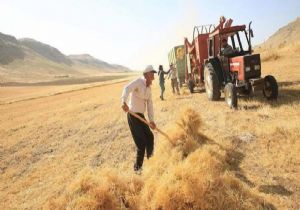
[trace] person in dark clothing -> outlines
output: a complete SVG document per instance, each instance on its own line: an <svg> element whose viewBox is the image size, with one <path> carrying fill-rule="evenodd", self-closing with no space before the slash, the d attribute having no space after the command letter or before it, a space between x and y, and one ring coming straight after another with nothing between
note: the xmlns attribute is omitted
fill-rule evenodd
<svg viewBox="0 0 300 210"><path fill-rule="evenodd" d="M128 122L131 132L134 141L137 148L137 150L136 161L134 165L134 169L135 171L139 171L142 167L145 154L145 152L148 159L152 156L153 152L154 142L154 136L148 125L147 125L129 113L127 115ZM145 119L144 115L140 113L137 113L139 116Z"/></svg>
<svg viewBox="0 0 300 210"><path fill-rule="evenodd" d="M165 75L169 74L170 70L166 72L163 70L163 66L161 65L159 65L159 69L158 73L159 79L159 83L161 91L160 98L162 100L164 100L163 93L164 95L165 87Z"/></svg>
<svg viewBox="0 0 300 210"><path fill-rule="evenodd" d="M127 117L130 130L137 149L136 162L135 160L134 169L135 171L140 172L142 168L145 152L147 153L147 158L151 157L153 153L154 141L154 136L150 129L155 129L156 127L154 120L153 104L152 100L151 85L154 78L154 73L157 73L150 64L143 72L144 77L136 79L127 85L125 87L122 94L122 109L127 112ZM129 113L128 111L132 112L136 114L145 119L144 113L147 107L147 111L150 124L150 127L143 122L139 119ZM129 106L127 104L127 100L130 94L131 94Z"/></svg>

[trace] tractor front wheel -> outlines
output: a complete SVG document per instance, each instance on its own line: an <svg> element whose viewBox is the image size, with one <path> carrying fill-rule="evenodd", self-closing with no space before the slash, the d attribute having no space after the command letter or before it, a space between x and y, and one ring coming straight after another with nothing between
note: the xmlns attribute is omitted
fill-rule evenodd
<svg viewBox="0 0 300 210"><path fill-rule="evenodd" d="M268 100L272 100L277 99L278 95L278 85L276 80L273 76L269 75L264 78L264 85L263 94Z"/></svg>
<svg viewBox="0 0 300 210"><path fill-rule="evenodd" d="M227 83L225 86L224 91L225 98L225 102L229 105L229 107L233 108L237 108L237 91L235 86L231 83Z"/></svg>
<svg viewBox="0 0 300 210"><path fill-rule="evenodd" d="M221 94L220 89L220 85L218 81L217 76L212 65L211 64L207 64L204 69L204 74L205 90L209 100L216 100L220 99Z"/></svg>

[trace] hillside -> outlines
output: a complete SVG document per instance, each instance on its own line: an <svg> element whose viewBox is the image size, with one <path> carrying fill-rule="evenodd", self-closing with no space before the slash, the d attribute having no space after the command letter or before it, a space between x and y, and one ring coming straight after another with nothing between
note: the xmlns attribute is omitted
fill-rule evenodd
<svg viewBox="0 0 300 210"><path fill-rule="evenodd" d="M104 70L103 71L125 71L130 71L130 69L124 66L120 65L108 64L110 63L105 62L94 57L88 54L83 54L79 55L69 55L68 58L72 61L74 65L85 66L92 68Z"/></svg>
<svg viewBox="0 0 300 210"><path fill-rule="evenodd" d="M35 52L49 60L50 60L57 63L63 63L69 65L72 63L70 59L69 59L57 49L51 46L37 41L32 39L27 38L23 38L19 40L20 44L21 44L31 49Z"/></svg>
<svg viewBox="0 0 300 210"><path fill-rule="evenodd" d="M261 60L265 62L278 61L276 60L285 59L287 55L292 55L299 56L300 52L300 18L297 18L297 19L291 22L285 26L281 28L268 39L263 43L259 45L254 48L254 51L261 54ZM287 67L283 67L284 70ZM276 68L275 65L274 68Z"/></svg>
<svg viewBox="0 0 300 210"><path fill-rule="evenodd" d="M61 78L70 78L68 79L87 77L98 76L104 73L117 73L130 71L127 67L111 64L108 63L95 58L89 55L75 55L67 56L54 47L29 38L17 39L13 36L0 33L0 83L9 82L40 82L45 81L58 80Z"/></svg>
<svg viewBox="0 0 300 210"><path fill-rule="evenodd" d="M268 41L266 41L260 45L261 48L272 49L279 49L283 48L287 46L298 45L300 44L300 17L297 18L297 19L291 22L285 26L281 28L275 33L266 40Z"/></svg>
<svg viewBox="0 0 300 210"><path fill-rule="evenodd" d="M25 56L24 49L23 51L22 47L19 42L15 37L8 35L7 35L0 33L0 65L7 64L17 59L23 59Z"/></svg>

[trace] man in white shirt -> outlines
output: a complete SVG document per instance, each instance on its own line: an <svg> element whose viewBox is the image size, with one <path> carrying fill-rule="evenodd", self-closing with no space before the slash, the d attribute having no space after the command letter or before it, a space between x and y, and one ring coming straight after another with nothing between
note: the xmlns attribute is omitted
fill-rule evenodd
<svg viewBox="0 0 300 210"><path fill-rule="evenodd" d="M177 70L173 65L173 63L170 64L170 68L169 73L170 71L168 78L172 77L171 78L171 83L173 94L175 93L175 88L178 95L180 94L178 85L177 76Z"/></svg>
<svg viewBox="0 0 300 210"><path fill-rule="evenodd" d="M121 99L122 99L122 109L126 112L130 111L136 113L141 117L145 119L144 112L147 110L149 120L151 129L155 129L156 127L154 120L153 104L152 100L151 85L154 78L154 73L156 73L152 65L148 65L143 72L143 77L137 79L131 82L127 85L124 88ZM137 149L136 161L134 165L134 170L139 172L142 168L145 152L146 151L148 160L152 156L154 143L154 136L148 125L147 125L140 120L129 113L127 113L128 124L132 134L134 142L135 142ZM129 105L126 104L130 93L131 95Z"/></svg>

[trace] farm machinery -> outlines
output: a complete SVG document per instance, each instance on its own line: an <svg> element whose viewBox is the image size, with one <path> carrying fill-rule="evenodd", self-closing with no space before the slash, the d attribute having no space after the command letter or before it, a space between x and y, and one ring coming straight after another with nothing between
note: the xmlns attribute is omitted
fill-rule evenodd
<svg viewBox="0 0 300 210"><path fill-rule="evenodd" d="M185 69L186 65L185 64L186 60L184 50L184 45L180 45L174 47L169 51L168 56L169 65L173 64L177 70L177 76L178 84L179 84L181 88L182 86L185 82Z"/></svg>
<svg viewBox="0 0 300 210"><path fill-rule="evenodd" d="M227 20L222 16L217 26L211 25L195 26L193 32L193 41L190 43L186 37L184 40L184 47L186 60L185 79L191 93L193 93L196 86L205 88L205 91L209 100L219 100L221 96L221 92L224 92L225 101L231 108L237 108L238 94L244 94L249 95L255 91L262 90L264 96L269 100L276 99L278 95L278 86L276 80L273 76L269 75L261 78L261 65L260 54L253 54L251 42L251 38L253 38L253 33L250 22L247 29L245 25L232 26L232 19ZM224 44L228 42L231 48L230 52L225 53Z"/></svg>

